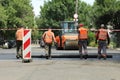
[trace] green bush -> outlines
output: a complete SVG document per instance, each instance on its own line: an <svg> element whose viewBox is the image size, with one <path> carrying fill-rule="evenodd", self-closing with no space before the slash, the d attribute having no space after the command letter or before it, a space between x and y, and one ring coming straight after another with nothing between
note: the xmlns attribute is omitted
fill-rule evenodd
<svg viewBox="0 0 120 80"><path fill-rule="evenodd" d="M90 31L88 33L88 45L90 46L95 45L95 33L94 33Z"/></svg>
<svg viewBox="0 0 120 80"><path fill-rule="evenodd" d="M109 47L110 48L116 48L116 43L114 42L110 42Z"/></svg>
<svg viewBox="0 0 120 80"><path fill-rule="evenodd" d="M93 41L89 43L89 46L93 47L97 47L97 43L96 45L95 41Z"/></svg>

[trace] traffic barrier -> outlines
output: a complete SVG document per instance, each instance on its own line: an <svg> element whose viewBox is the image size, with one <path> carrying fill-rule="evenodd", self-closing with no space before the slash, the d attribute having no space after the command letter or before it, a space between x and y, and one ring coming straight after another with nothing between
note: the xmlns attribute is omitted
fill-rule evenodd
<svg viewBox="0 0 120 80"><path fill-rule="evenodd" d="M31 56L31 29L25 29L23 35L23 55L22 59L23 57L22 62L31 62L32 61Z"/></svg>

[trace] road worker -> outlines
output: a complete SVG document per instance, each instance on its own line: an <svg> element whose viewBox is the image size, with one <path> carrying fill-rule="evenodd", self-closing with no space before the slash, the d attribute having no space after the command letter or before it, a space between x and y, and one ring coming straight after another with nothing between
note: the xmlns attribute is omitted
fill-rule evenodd
<svg viewBox="0 0 120 80"><path fill-rule="evenodd" d="M16 45L17 49L16 47L17 54L16 57L17 59L22 58L22 48L23 36L23 30L24 30L23 26L22 26L18 27L18 28L16 32Z"/></svg>
<svg viewBox="0 0 120 80"><path fill-rule="evenodd" d="M47 32L46 30L42 36L43 39L45 43L45 48L49 49L48 50L47 54L46 55L46 59L51 59L51 52L52 42L54 41L56 44L56 40L53 32L52 31L51 27L49 27Z"/></svg>
<svg viewBox="0 0 120 80"><path fill-rule="evenodd" d="M56 37L57 44L55 45L60 48L62 47L63 49L64 45L64 44L66 40L66 39L63 34L62 36L60 35Z"/></svg>
<svg viewBox="0 0 120 80"><path fill-rule="evenodd" d="M87 45L88 33L88 29L87 29L83 27L84 25L83 24L79 24L78 33L78 39L79 51L80 57L82 60L83 56L86 60L88 55L87 52ZM82 49L83 49L83 50L82 51Z"/></svg>
<svg viewBox="0 0 120 80"><path fill-rule="evenodd" d="M101 27L98 31L96 35L96 44L98 40L98 57L100 60L102 56L105 60L107 58L106 51L107 45L109 45L110 41L110 40L107 30L105 28L104 24L101 24ZM102 50L102 54L101 52Z"/></svg>

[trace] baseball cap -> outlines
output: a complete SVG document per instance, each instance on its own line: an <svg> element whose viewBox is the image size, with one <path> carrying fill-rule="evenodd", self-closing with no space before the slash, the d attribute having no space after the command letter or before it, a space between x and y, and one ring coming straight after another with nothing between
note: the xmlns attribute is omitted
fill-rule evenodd
<svg viewBox="0 0 120 80"><path fill-rule="evenodd" d="M105 27L104 24L101 24L101 27Z"/></svg>
<svg viewBox="0 0 120 80"><path fill-rule="evenodd" d="M83 24L79 24L80 27L83 27L85 25Z"/></svg>

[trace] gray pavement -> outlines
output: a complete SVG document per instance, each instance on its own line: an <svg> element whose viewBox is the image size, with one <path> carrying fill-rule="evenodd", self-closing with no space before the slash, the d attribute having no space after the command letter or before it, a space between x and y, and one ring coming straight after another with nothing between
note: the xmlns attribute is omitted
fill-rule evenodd
<svg viewBox="0 0 120 80"><path fill-rule="evenodd" d="M101 60L94 61L84 60L37 60L30 63L22 63L21 60L11 61L13 60L7 61L7 60L5 61L0 61L0 79L3 80L119 80L120 78L120 63L115 63L107 61Z"/></svg>
<svg viewBox="0 0 120 80"><path fill-rule="evenodd" d="M73 59L58 59L54 58L51 60L47 60L43 58L35 59L33 59L33 61L29 63L22 63L22 60L20 59L15 59L15 49L8 50L2 49L0 49L0 56L1 56L4 58L2 59L0 61L0 80L120 80L120 61L106 60L91 59L83 60L85 59L81 60L79 58ZM32 46L33 48L31 49L35 49L31 52L36 53L33 55L39 55L39 52L43 52L40 54L44 54L44 52L43 50L39 50L39 46L38 45L34 45ZM94 52L93 50L96 48L89 48L90 52L90 53ZM56 52L61 53L65 53L69 51L64 51L63 52L59 51ZM70 51L68 52L70 53L74 52L75 53L79 52L77 51ZM110 50L109 53L111 53L115 52L114 50ZM7 55L9 59L7 59L3 57L4 56L5 56ZM116 53L113 53L117 55L119 51L116 51ZM53 54L55 54L55 50L53 50Z"/></svg>

